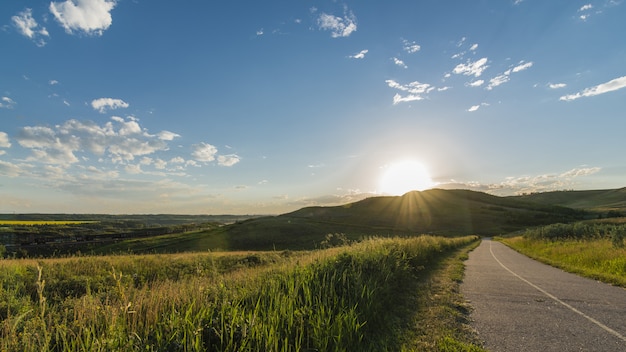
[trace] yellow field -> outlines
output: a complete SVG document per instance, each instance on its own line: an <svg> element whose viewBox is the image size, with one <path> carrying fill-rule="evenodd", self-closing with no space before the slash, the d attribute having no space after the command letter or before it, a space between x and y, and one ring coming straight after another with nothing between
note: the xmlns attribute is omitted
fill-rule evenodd
<svg viewBox="0 0 626 352"><path fill-rule="evenodd" d="M82 221L50 220L0 220L0 226L25 226L48 225L69 225L89 223L94 223L99 221Z"/></svg>

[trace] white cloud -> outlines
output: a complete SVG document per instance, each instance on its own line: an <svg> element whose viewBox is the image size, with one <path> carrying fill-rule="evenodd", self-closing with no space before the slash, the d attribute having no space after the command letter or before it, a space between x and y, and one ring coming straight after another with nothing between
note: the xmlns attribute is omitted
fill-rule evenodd
<svg viewBox="0 0 626 352"><path fill-rule="evenodd" d="M113 117L111 122L101 125L88 121L69 120L62 124L53 127L41 126L26 126L21 129L16 139L21 146L31 150L31 156L26 160L42 162L48 164L68 165L76 163L80 160L75 154L89 152L99 156L105 156L115 163L121 163L133 160L137 157L146 156L169 148L163 140L144 132L135 118L124 119L117 117Z"/></svg>
<svg viewBox="0 0 626 352"><path fill-rule="evenodd" d="M587 88L580 92L573 94L563 96L558 100L565 101L570 101L578 99L584 97L589 97L598 95L618 90L626 87L626 76L620 77L593 87Z"/></svg>
<svg viewBox="0 0 626 352"><path fill-rule="evenodd" d="M477 50L478 46L478 44L476 43L472 45L469 49L470 51L474 51Z"/></svg>
<svg viewBox="0 0 626 352"><path fill-rule="evenodd" d="M549 83L548 86L551 89L556 89L563 88L567 86L567 84L563 83Z"/></svg>
<svg viewBox="0 0 626 352"><path fill-rule="evenodd" d="M467 109L468 112L472 112L476 111L480 108L484 106L489 106L489 104L487 103L482 103L478 105L474 105Z"/></svg>
<svg viewBox="0 0 626 352"><path fill-rule="evenodd" d="M466 86L473 87L478 87L484 84L485 82L485 81L481 79L482 80L477 80L472 82L466 83Z"/></svg>
<svg viewBox="0 0 626 352"><path fill-rule="evenodd" d="M169 141L173 140L175 138L180 137L180 135L169 131L162 131L157 134L157 137L158 135L159 139Z"/></svg>
<svg viewBox="0 0 626 352"><path fill-rule="evenodd" d="M5 96L4 95L1 99L0 97L0 108L4 108L11 109L16 105L16 102L10 98Z"/></svg>
<svg viewBox="0 0 626 352"><path fill-rule="evenodd" d="M512 68L512 72L515 73L525 70L533 66L533 62L525 62L521 61L518 65Z"/></svg>
<svg viewBox="0 0 626 352"><path fill-rule="evenodd" d="M197 161L206 162L210 162L215 160L218 151L216 147L212 145L207 143L201 142L200 144L196 144L192 146L193 150L192 155Z"/></svg>
<svg viewBox="0 0 626 352"><path fill-rule="evenodd" d="M408 93L409 95L403 96L398 93L394 95L393 101L394 105L403 102L415 101L424 99L423 95L430 93L436 87L433 87L429 84L425 83L421 83L417 81L411 82L409 84L403 85L393 80L386 80L387 85L392 88Z"/></svg>
<svg viewBox="0 0 626 352"><path fill-rule="evenodd" d="M138 174L142 173L141 167L138 163L137 165L133 164L129 164L125 166L125 171L130 174Z"/></svg>
<svg viewBox="0 0 626 352"><path fill-rule="evenodd" d="M256 35L258 36L262 36L264 33L264 31L262 27L261 29L257 30Z"/></svg>
<svg viewBox="0 0 626 352"><path fill-rule="evenodd" d="M359 59L363 59L368 52L368 51L366 48L365 50L361 50L359 53L349 56L349 58Z"/></svg>
<svg viewBox="0 0 626 352"><path fill-rule="evenodd" d="M510 77L512 73L517 73L528 69L533 66L534 62L528 62L520 61L517 65L510 68L503 73L489 80L489 85L484 89L492 90L493 88L510 81Z"/></svg>
<svg viewBox="0 0 626 352"><path fill-rule="evenodd" d="M395 105L402 102L407 102L423 100L424 99L423 97L419 95L411 94L404 96L399 95L401 94L396 93L393 98L393 104Z"/></svg>
<svg viewBox="0 0 626 352"><path fill-rule="evenodd" d="M128 108L129 104L120 99L106 98L100 98L92 101L91 105L93 109L97 110L101 113L105 113L109 109Z"/></svg>
<svg viewBox="0 0 626 352"><path fill-rule="evenodd" d="M421 46L417 44L413 41L414 42L411 42L407 40L403 40L403 50L407 52L408 53L414 53L418 52L421 48Z"/></svg>
<svg viewBox="0 0 626 352"><path fill-rule="evenodd" d="M10 148L11 146L11 144L9 140L8 134L0 131L0 148Z"/></svg>
<svg viewBox="0 0 626 352"><path fill-rule="evenodd" d="M593 6L592 4L587 4L585 5L584 5L577 11L581 12L585 11L590 10L594 7Z"/></svg>
<svg viewBox="0 0 626 352"><path fill-rule="evenodd" d="M59 82L56 80L50 80L49 83L49 85L57 85Z"/></svg>
<svg viewBox="0 0 626 352"><path fill-rule="evenodd" d="M457 74L461 74L469 76L474 75L472 76L479 77L489 66L485 64L487 64L488 58L482 58L478 60L473 62L472 63L469 59L466 64L459 64L453 69L453 73Z"/></svg>
<svg viewBox="0 0 626 352"><path fill-rule="evenodd" d="M318 25L321 30L327 30L331 31L331 36L334 38L343 37L347 37L357 30L356 18L352 12L345 9L344 12L344 17L340 17L324 13L321 13L317 21Z"/></svg>
<svg viewBox="0 0 626 352"><path fill-rule="evenodd" d="M46 41L41 37L48 37L49 35L45 27L41 27L33 17L32 14L32 9L26 8L25 10L19 13L11 18L14 26L16 27L21 34L27 37L33 41L37 46L41 47L46 45Z"/></svg>
<svg viewBox="0 0 626 352"><path fill-rule="evenodd" d="M104 30L108 29L112 23L111 11L116 5L116 0L67 0L63 2L50 2L49 9L56 19L64 28L67 33L71 34L75 31L82 32L88 35L95 35L99 36L103 34Z"/></svg>
<svg viewBox="0 0 626 352"><path fill-rule="evenodd" d="M395 62L393 63L398 66L407 69L405 68L409 68L408 67L402 60L395 57L394 57L391 59Z"/></svg>
<svg viewBox="0 0 626 352"><path fill-rule="evenodd" d="M218 156L218 165L222 166L226 166L228 167L232 166L236 164L240 161L240 157L234 154L229 154L231 155L222 155Z"/></svg>
<svg viewBox="0 0 626 352"><path fill-rule="evenodd" d="M154 162L154 167L157 169L161 169L161 170L166 168L167 166L167 162L161 159L157 158Z"/></svg>
<svg viewBox="0 0 626 352"><path fill-rule="evenodd" d="M447 189L451 189L466 188L496 194L506 195L553 191L567 189L573 189L576 184L576 178L589 176L601 171L601 167L582 167L559 173L547 173L538 175L509 177L499 183L487 184L483 184L476 182L459 182L452 180L448 183L440 183L439 187Z"/></svg>
<svg viewBox="0 0 626 352"><path fill-rule="evenodd" d="M493 88L505 83L509 81L510 79L510 75L508 74L502 74L490 79L489 84L486 88L488 90L492 90Z"/></svg>
<svg viewBox="0 0 626 352"><path fill-rule="evenodd" d="M22 175L26 173L25 166L23 165L18 165L13 163L0 160L0 175L2 176L13 177L17 177Z"/></svg>

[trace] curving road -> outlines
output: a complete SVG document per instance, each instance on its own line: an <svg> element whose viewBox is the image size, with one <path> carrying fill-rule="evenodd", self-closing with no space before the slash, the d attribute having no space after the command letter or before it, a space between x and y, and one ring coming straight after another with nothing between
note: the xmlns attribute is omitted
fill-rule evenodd
<svg viewBox="0 0 626 352"><path fill-rule="evenodd" d="M473 307L471 315L472 325L487 350L495 352L514 351L626 351L626 290L577 276L538 262L520 254L500 243L485 239L478 248L471 252L467 261L464 281L461 286L462 293Z"/></svg>

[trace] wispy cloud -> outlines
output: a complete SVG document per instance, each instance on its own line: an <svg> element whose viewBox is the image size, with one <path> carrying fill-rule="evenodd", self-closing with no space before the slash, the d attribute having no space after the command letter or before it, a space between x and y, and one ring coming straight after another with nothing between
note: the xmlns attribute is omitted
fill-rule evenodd
<svg viewBox="0 0 626 352"><path fill-rule="evenodd" d="M439 187L443 188L452 189L460 188L471 189L499 195L524 194L528 193L554 191L575 188L578 178L585 177L595 174L601 171L601 167L581 167L558 173L547 173L538 175L509 177L501 182L497 183L486 184L478 182L459 182L454 180L439 183Z"/></svg>
<svg viewBox="0 0 626 352"><path fill-rule="evenodd" d="M169 131L162 131L157 134L157 135L159 139L167 141L170 141L178 137L180 137L180 135Z"/></svg>
<svg viewBox="0 0 626 352"><path fill-rule="evenodd" d="M109 28L112 23L112 19L111 12L118 2L115 0L67 0L63 2L51 2L49 6L50 11L68 34L73 34L75 31L89 35L101 36L105 30Z"/></svg>
<svg viewBox="0 0 626 352"><path fill-rule="evenodd" d="M393 80L386 80L387 85L391 88L404 92L409 94L403 96L397 92L394 96L393 101L394 105L402 102L406 102L422 100L424 99L424 96L434 90L436 88L426 83L421 83L417 81L414 81L404 85L397 82Z"/></svg>
<svg viewBox="0 0 626 352"><path fill-rule="evenodd" d="M405 69L409 67L405 64L403 60L402 60L398 58L394 57L392 59L394 62L394 64Z"/></svg>
<svg viewBox="0 0 626 352"><path fill-rule="evenodd" d="M480 79L475 81L466 83L465 85L469 87L478 87L484 84L485 82L484 80Z"/></svg>
<svg viewBox="0 0 626 352"><path fill-rule="evenodd" d="M92 101L91 105L93 108L101 113L105 113L108 110L116 109L121 108L128 108L129 104L124 101L120 99L108 98L100 98Z"/></svg>
<svg viewBox="0 0 626 352"><path fill-rule="evenodd" d="M549 83L548 86L551 89L558 89L563 88L567 86L567 84L563 83Z"/></svg>
<svg viewBox="0 0 626 352"><path fill-rule="evenodd" d="M471 106L471 107L466 110L469 112L474 112L478 110L480 108L484 106L489 106L489 104L487 103L482 103L480 104Z"/></svg>
<svg viewBox="0 0 626 352"><path fill-rule="evenodd" d="M411 54L414 53L418 52L421 48L421 46L417 44L417 43L413 41L403 40L403 50L406 52Z"/></svg>
<svg viewBox="0 0 626 352"><path fill-rule="evenodd" d="M623 77L616 78L610 81L588 88L587 88L580 92L573 94L561 96L559 100L564 101L570 101L585 97L589 97L599 95L610 92L625 88L626 86L626 76L621 76Z"/></svg>
<svg viewBox="0 0 626 352"><path fill-rule="evenodd" d="M26 8L25 10L19 13L11 18L13 24L21 34L32 40L37 46L42 47L46 45L46 40L45 42L44 37L49 37L49 34L45 27L40 26L37 22L33 17L32 13L32 9Z"/></svg>
<svg viewBox="0 0 626 352"><path fill-rule="evenodd" d="M521 61L515 66L510 68L503 73L489 80L489 85L484 89L491 90L500 85L510 81L510 77L512 73L517 73L528 69L533 66L533 62L527 62Z"/></svg>
<svg viewBox="0 0 626 352"><path fill-rule="evenodd" d="M355 15L345 7L344 10L344 16L342 17L337 16L325 13L321 13L318 18L317 22L319 29L324 30L330 31L332 38L347 37L357 30L357 20Z"/></svg>
<svg viewBox="0 0 626 352"><path fill-rule="evenodd" d="M489 66L487 65L488 59L486 58L482 58L475 61L468 60L466 63L457 65L453 70L453 73L458 74L462 74L468 76L472 76L479 77Z"/></svg>
<svg viewBox="0 0 626 352"><path fill-rule="evenodd" d="M1 98L0 99L0 108L12 109L15 107L16 103L15 101L8 97L4 96Z"/></svg>
<svg viewBox="0 0 626 352"><path fill-rule="evenodd" d="M0 148L10 148L11 146L11 144L7 133L3 132L0 131ZM7 151L1 150L0 151L0 155L4 155L6 152Z"/></svg>
<svg viewBox="0 0 626 352"><path fill-rule="evenodd" d="M240 157L234 154L231 154L227 155L219 155L217 159L218 163L218 165L222 166L226 166L229 167L234 165L240 162Z"/></svg>
<svg viewBox="0 0 626 352"><path fill-rule="evenodd" d="M361 59L365 58L365 56L368 52L370 50L365 49L363 50L360 51L360 52L353 55L349 56L349 58L357 59Z"/></svg>

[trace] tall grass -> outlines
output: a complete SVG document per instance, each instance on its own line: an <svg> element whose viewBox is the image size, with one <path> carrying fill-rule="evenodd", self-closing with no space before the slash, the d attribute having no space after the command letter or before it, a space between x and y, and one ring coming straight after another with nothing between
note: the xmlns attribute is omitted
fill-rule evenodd
<svg viewBox="0 0 626 352"><path fill-rule="evenodd" d="M372 239L352 246L305 253L279 252L230 255L205 254L82 258L33 261L5 260L0 263L0 350L7 351L295 351L374 351L399 350L403 332L405 309L411 302L417 284L428 268L455 249L477 239L473 237L450 239L424 236L410 239Z"/></svg>
<svg viewBox="0 0 626 352"><path fill-rule="evenodd" d="M601 237L584 239L570 238L565 237L551 240L520 236L501 240L506 244L522 253L541 261L560 268L564 270L609 283L626 287L626 247L615 245L615 240L611 238Z"/></svg>

